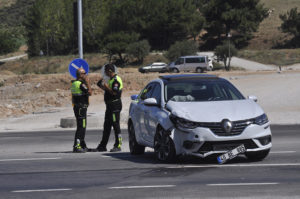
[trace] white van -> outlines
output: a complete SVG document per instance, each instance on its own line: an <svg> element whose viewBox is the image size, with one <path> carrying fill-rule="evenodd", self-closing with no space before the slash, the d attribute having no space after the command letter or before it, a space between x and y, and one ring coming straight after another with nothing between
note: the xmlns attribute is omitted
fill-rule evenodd
<svg viewBox="0 0 300 199"><path fill-rule="evenodd" d="M213 66L212 63L212 59L207 56L181 56L183 57L179 57L175 62L170 63L168 67L170 72L175 72L177 73L181 71L188 71L200 73L204 72L206 70L212 70Z"/></svg>

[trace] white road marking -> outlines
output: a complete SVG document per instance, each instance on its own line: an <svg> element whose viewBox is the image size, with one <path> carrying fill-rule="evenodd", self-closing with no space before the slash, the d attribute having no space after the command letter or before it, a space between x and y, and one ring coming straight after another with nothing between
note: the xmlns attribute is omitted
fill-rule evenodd
<svg viewBox="0 0 300 199"><path fill-rule="evenodd" d="M289 153L296 153L296 151L271 151L270 153L276 154Z"/></svg>
<svg viewBox="0 0 300 199"><path fill-rule="evenodd" d="M270 183L225 183L221 184L223 183L217 184L207 184L207 186L247 186L262 185L275 185L280 184L276 182L272 182Z"/></svg>
<svg viewBox="0 0 300 199"><path fill-rule="evenodd" d="M227 167L265 167L274 166L272 167L281 166L300 166L300 163L278 163L276 164L231 164L213 165L197 165L181 166L165 167L168 168L176 169L185 168L210 168Z"/></svg>
<svg viewBox="0 0 300 199"><path fill-rule="evenodd" d="M11 192L16 193L22 193L37 192L46 192L61 191L69 191L73 189L68 188L64 188L62 189L44 189L28 190L16 190Z"/></svg>
<svg viewBox="0 0 300 199"><path fill-rule="evenodd" d="M71 65L76 69L77 69L78 71L79 67L73 63Z"/></svg>
<svg viewBox="0 0 300 199"><path fill-rule="evenodd" d="M103 155L100 157L107 158L129 158L134 156L131 155L117 155L111 156L107 155Z"/></svg>
<svg viewBox="0 0 300 199"><path fill-rule="evenodd" d="M163 188L174 187L177 185L149 185L145 186L128 186L112 187L108 187L108 189L132 189L147 188Z"/></svg>
<svg viewBox="0 0 300 199"><path fill-rule="evenodd" d="M56 157L54 158L33 158L19 159L0 159L0 162L17 161L29 161L44 160L52 160L63 159L60 157Z"/></svg>

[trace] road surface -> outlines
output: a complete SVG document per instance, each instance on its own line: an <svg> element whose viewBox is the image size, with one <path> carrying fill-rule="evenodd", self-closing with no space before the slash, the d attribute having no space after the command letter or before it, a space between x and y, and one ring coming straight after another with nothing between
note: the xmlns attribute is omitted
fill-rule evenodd
<svg viewBox="0 0 300 199"><path fill-rule="evenodd" d="M300 137L299 125L297 126L272 126L273 138L273 147L271 152L265 160L258 162L250 162L242 155L223 165L219 165L214 161L206 161L196 158L182 158L175 164L163 164L154 159L153 150L146 148L146 154L139 156L131 156L128 151L128 143L127 130L122 130L124 141L122 153L99 152L80 154L71 153L74 131L52 131L20 132L0 133L0 198L114 198L205 198L300 198L300 147L299 143ZM96 147L101 136L101 131L87 131L86 140L89 147ZM109 142L108 149L110 149L113 143ZM113 141L113 135L110 140Z"/></svg>

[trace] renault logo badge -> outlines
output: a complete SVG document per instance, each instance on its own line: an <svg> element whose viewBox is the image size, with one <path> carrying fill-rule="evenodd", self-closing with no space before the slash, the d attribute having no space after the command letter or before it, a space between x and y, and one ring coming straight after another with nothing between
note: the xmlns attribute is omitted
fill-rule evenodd
<svg viewBox="0 0 300 199"><path fill-rule="evenodd" d="M227 133L230 133L233 127L233 126L232 122L227 119L223 119L225 120L222 120L222 126L223 130Z"/></svg>

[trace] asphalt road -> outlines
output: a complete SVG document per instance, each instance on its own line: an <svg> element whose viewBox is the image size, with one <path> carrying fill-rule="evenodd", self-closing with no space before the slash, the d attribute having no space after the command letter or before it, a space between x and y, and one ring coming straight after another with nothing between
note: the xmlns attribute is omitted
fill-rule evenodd
<svg viewBox="0 0 300 199"><path fill-rule="evenodd" d="M146 153L141 156L131 156L128 151L128 143L127 130L122 130L124 141L122 153L105 153L93 152L82 154L75 154L71 152L73 141L74 131L30 132L0 133L0 198L95 198L176 198L300 198L300 126L272 126L273 140L273 147L271 152L265 160L258 162L250 162L242 155L223 165L219 165L214 161L206 161L196 158L181 158L177 164L162 164L155 160L152 149L146 149ZM88 147L96 147L101 137L100 131L88 131L86 137ZM108 149L112 147L113 142L109 142Z"/></svg>

